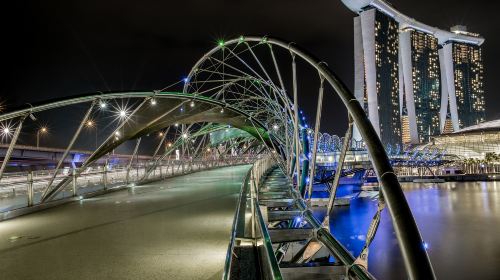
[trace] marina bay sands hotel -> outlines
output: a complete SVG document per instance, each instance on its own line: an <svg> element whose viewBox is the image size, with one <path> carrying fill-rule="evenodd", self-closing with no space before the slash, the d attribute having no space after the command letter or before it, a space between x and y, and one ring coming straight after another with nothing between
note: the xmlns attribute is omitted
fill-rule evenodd
<svg viewBox="0 0 500 280"><path fill-rule="evenodd" d="M347 7L359 15L354 18L354 50L355 76L354 93L359 102L363 105L373 125L380 136L384 144L414 144L427 142L431 136L455 131L485 121L484 87L483 83L484 73L481 44L485 41L480 35L466 31L466 26L455 26L448 31L429 26L407 16L398 11L388 3L381 0L341 0ZM354 136L356 140L362 139L356 130Z"/></svg>

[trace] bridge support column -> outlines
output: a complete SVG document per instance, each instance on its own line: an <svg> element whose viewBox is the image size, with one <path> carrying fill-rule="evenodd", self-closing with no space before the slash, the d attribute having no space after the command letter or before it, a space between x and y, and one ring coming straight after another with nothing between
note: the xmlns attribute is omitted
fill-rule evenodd
<svg viewBox="0 0 500 280"><path fill-rule="evenodd" d="M103 167L103 189L106 190L107 188L107 173L108 165L108 161L106 158L106 161Z"/></svg>
<svg viewBox="0 0 500 280"><path fill-rule="evenodd" d="M27 179L28 183L27 187L28 197L28 207L33 206L34 202L34 198L33 181L33 172L29 170Z"/></svg>
<svg viewBox="0 0 500 280"><path fill-rule="evenodd" d="M318 137L320 126L321 119L322 107L324 88L324 78L325 77L321 76L321 82L319 92L317 108L315 124L314 137L313 141L312 161L310 169L308 193L308 198L310 202L312 195L312 190L314 182L314 177L316 164L316 160L318 145Z"/></svg>
<svg viewBox="0 0 500 280"><path fill-rule="evenodd" d="M73 168L72 171L72 195L75 196L77 195L77 176L76 169Z"/></svg>

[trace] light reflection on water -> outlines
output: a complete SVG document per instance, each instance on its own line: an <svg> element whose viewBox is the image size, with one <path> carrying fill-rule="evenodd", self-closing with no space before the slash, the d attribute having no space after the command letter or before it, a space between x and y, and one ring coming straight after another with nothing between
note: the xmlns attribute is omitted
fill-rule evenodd
<svg viewBox="0 0 500 280"><path fill-rule="evenodd" d="M428 250L436 275L440 279L500 279L500 182L450 182L441 184L411 183L401 183L404 191L418 225L423 238L428 245ZM352 201L350 207L336 207L330 221L330 225L333 233L341 243L357 257L365 242L365 235L370 222L377 209L377 200L370 197L362 197ZM404 266L390 218L386 209L385 210L376 236L370 248L369 263L369 269L378 279L406 279ZM320 218L324 215L324 211L318 211L314 213Z"/></svg>

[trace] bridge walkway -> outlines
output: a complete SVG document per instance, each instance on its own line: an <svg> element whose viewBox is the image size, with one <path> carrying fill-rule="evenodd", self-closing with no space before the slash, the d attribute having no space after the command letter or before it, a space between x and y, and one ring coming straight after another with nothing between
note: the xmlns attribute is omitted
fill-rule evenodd
<svg viewBox="0 0 500 280"><path fill-rule="evenodd" d="M64 205L14 219L0 222L0 279L220 279L222 273L236 205L241 185L249 166L236 166L207 171L171 178L166 180Z"/></svg>

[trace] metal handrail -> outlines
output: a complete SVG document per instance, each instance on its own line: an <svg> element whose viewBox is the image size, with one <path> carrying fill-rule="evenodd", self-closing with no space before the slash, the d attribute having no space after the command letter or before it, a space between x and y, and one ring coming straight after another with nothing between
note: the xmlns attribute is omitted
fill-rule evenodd
<svg viewBox="0 0 500 280"><path fill-rule="evenodd" d="M283 279L281 273L278 262L275 257L267 227L259 207L257 194L260 178L265 172L271 168L272 159L268 158L263 158L254 163L247 173L243 181L238 200L237 207L232 227L232 232L227 252L222 279L227 280L231 279L231 269L234 249L238 231L238 226L241 216L241 209L246 209L247 204L253 205L251 218L253 219L252 225L255 233L251 235L255 246L261 248L259 256L264 273L264 279L274 279L278 280Z"/></svg>
<svg viewBox="0 0 500 280"><path fill-rule="evenodd" d="M277 260L275 256L268 230L259 207L256 207L256 215L259 227L261 230L263 245L265 249L265 253L263 256L266 260L266 266L269 270L271 279L283 279L281 273ZM255 205L258 205L258 201L255 197L254 200Z"/></svg>
<svg viewBox="0 0 500 280"><path fill-rule="evenodd" d="M231 231L231 235L230 242L228 247L222 279L227 280L229 279L232 261L232 256L234 248L234 244L236 237L236 231L237 223L239 219L242 202L242 196L246 193L246 189L248 185L248 181L250 177L251 171L252 173L252 168L250 168L245 176L244 180L241 187L240 193L237 204L236 209L235 217L234 217Z"/></svg>

